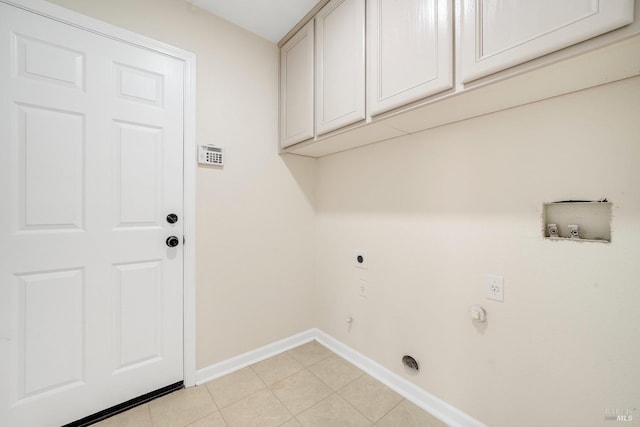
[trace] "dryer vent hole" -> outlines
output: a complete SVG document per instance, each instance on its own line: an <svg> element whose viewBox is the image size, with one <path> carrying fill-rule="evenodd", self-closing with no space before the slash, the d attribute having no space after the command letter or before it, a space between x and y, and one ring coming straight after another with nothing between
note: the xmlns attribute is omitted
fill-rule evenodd
<svg viewBox="0 0 640 427"><path fill-rule="evenodd" d="M418 363L415 358L409 355L405 355L402 359L402 363L412 372L418 373L417 372L419 371L419 367Z"/></svg>

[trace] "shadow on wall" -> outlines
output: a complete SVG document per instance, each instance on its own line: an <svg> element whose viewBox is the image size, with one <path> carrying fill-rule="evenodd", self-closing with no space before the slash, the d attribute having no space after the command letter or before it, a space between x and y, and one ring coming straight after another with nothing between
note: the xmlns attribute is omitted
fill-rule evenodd
<svg viewBox="0 0 640 427"><path fill-rule="evenodd" d="M291 154L282 154L280 157L285 166L286 166L310 205L316 211L316 180L317 160L313 158Z"/></svg>
<svg viewBox="0 0 640 427"><path fill-rule="evenodd" d="M417 213L532 214L541 212L543 202L572 199L596 199L607 197L615 204L631 197L633 183L640 181L640 172L637 167L640 151L637 136L640 132L638 98L630 95L640 88L640 77L613 84L464 121L318 159L318 212ZM639 211L640 201L629 199L624 208Z"/></svg>

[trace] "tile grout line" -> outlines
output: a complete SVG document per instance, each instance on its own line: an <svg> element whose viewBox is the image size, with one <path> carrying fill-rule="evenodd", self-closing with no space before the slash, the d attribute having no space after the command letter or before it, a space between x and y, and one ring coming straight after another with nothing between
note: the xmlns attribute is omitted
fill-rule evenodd
<svg viewBox="0 0 640 427"><path fill-rule="evenodd" d="M266 386L269 390L280 403L289 413L292 417L286 421L279 425L283 425L288 422L293 418L297 421L296 416L291 410L280 398L271 388L271 386ZM291 375L292 376L296 374ZM278 383L277 381L276 384Z"/></svg>
<svg viewBox="0 0 640 427"><path fill-rule="evenodd" d="M219 405L213 394L212 388L209 387L208 383L214 383L218 378L206 382L199 385L206 387L207 393L213 404L214 412L184 425L188 426L201 421L217 412L220 414L221 421L227 426L231 425L221 411L266 390L274 397L286 411L290 417L285 421L277 425L281 426L293 422L302 425L299 416L332 398L338 398L348 405L353 411L363 417L363 419L370 423L368 427L376 427L378 422L382 420L406 401L409 401L400 395L401 399L387 411L386 411L376 420L372 420L361 411L350 401L339 393L363 377L368 376L379 383L380 381L346 359L315 340L315 343L323 348L327 352L318 352L300 353L303 355L302 360L314 360L315 356L320 355L321 358L306 366L303 362L294 356L291 352L301 346L285 351L280 354L285 354L301 368L297 371L279 379L270 385L263 379L254 367L264 361L262 361L246 366L253 375L259 380L260 384L255 384L259 389L254 391L247 396L234 400L223 407ZM294 376L304 373L305 371L322 384L331 392L328 395L306 408L302 409L297 415L289 408L273 389L273 387L289 379ZM358 375L339 387L335 389L316 373L312 369L333 357L344 361L358 369ZM327 376L328 380L336 379L335 383L340 384L344 379L348 379L350 371L345 375L340 374L340 370L329 369L330 372L338 372L337 376ZM146 405L146 412L153 426L157 426L153 419L151 412L151 406L148 402ZM224 391L225 387L218 387L222 397L229 397ZM324 373L328 366L332 366L330 362L325 368L319 368L319 373ZM232 381L228 384L243 383L244 381ZM265 372L278 372L277 367L274 371L265 370Z"/></svg>
<svg viewBox="0 0 640 427"><path fill-rule="evenodd" d="M294 418L311 408L315 406L317 403L312 404L310 407L304 409L298 414L294 414L292 410L283 402L282 401L276 393L272 389L272 392L289 412L291 413ZM293 375L296 375L304 371L308 371L312 376L314 374L307 368L306 368L296 374Z"/></svg>
<svg viewBox="0 0 640 427"><path fill-rule="evenodd" d="M214 404L217 409L217 411L222 419L225 426L229 426L229 424L222 413L222 409L219 405L208 386L207 387L207 383L205 383L201 385L206 388L206 389L212 400ZM201 419L207 418L206 417L206 416L202 418Z"/></svg>
<svg viewBox="0 0 640 427"><path fill-rule="evenodd" d="M310 341L310 343L314 342L318 345L319 345L329 353L329 354L318 360L308 366L306 366L299 360L294 356L293 351L297 348L301 347L301 346L291 349L284 352L290 356L299 363L306 369L310 369L309 368L318 364L336 354L332 351L318 342L317 340ZM308 342L307 344L303 344L302 346L310 344Z"/></svg>
<svg viewBox="0 0 640 427"><path fill-rule="evenodd" d="M321 344L315 339L314 342L323 347L328 353L325 357L309 365L304 367L303 371L306 371L331 390L330 394L324 398L301 411L298 415L294 414L290 411L293 415L293 417L299 424L303 424L298 420L297 416L313 408L334 395L339 397L355 410L360 413L351 403L337 393L339 389L335 390L321 378L312 371L311 367L315 366L328 359L333 356L339 357L332 351ZM302 362L296 358L293 354L289 354L292 358L302 365ZM286 351L286 353L289 353L296 348ZM290 376L299 374L301 371ZM347 385L356 380L355 379L350 382ZM358 378L364 374L363 372ZM369 419L365 416L367 420Z"/></svg>
<svg viewBox="0 0 640 427"><path fill-rule="evenodd" d="M285 380L286 379L291 377L306 369L303 365L290 355L288 356L293 358L292 359L302 367L303 368L287 376L277 380L274 384L278 383ZM272 385L267 384L266 382L254 368L253 370L253 366L264 361L262 361L255 364L249 366L260 379L266 384L269 389ZM285 354L288 352L284 352L280 354ZM270 359L266 359L264 360L268 360Z"/></svg>
<svg viewBox="0 0 640 427"><path fill-rule="evenodd" d="M381 416L377 421L374 421L374 423L377 423L388 415L395 409L399 406L405 401L407 401L407 399L403 397L401 400L388 411Z"/></svg>
<svg viewBox="0 0 640 427"><path fill-rule="evenodd" d="M219 411L219 412L222 419L225 425L226 426L228 427L229 425L229 423L222 412L222 410Z"/></svg>
<svg viewBox="0 0 640 427"><path fill-rule="evenodd" d="M280 425L283 425L291 421L292 419L301 424L297 417L299 415L318 404L318 402L303 410L298 414L294 414L292 410L282 401L272 388L273 386L305 371L317 378L317 376L309 369L311 367L330 357L334 353L327 349L330 353L329 355L318 361L308 366L305 365L290 352L294 349L283 351L302 367L302 369L277 381L271 385L266 385L266 387L289 413L292 417ZM265 385L266 383L264 379L253 368L254 364L249 366ZM332 394L335 393L331 387L319 378L318 379L325 385L332 390Z"/></svg>
<svg viewBox="0 0 640 427"><path fill-rule="evenodd" d="M344 397L336 393L340 398L341 398L351 407L357 412L364 417L367 421L371 421L373 426L377 421L372 420L363 413L348 400ZM347 386L345 384L345 386L343 388Z"/></svg>
<svg viewBox="0 0 640 427"><path fill-rule="evenodd" d="M376 381L379 382L379 381L363 371L359 376L335 391L336 394L340 397L365 418L373 423L372 425L374 425L381 420L386 416L394 409L402 403L406 399L401 396L401 400L395 405L376 420L373 420L360 411L357 407L345 397L339 394L339 391L344 389L353 383L357 381L366 375L370 377ZM398 393L394 391L396 394Z"/></svg>
<svg viewBox="0 0 640 427"><path fill-rule="evenodd" d="M215 379L202 384L200 386L205 386L215 405L219 414L226 426L229 426L230 424L225 417L222 410L230 407L239 402L260 392L265 389L269 389L265 382L251 367L252 366L247 366L247 368L251 368L252 373L253 372L263 385L260 389L243 398L241 398L230 403L223 407L219 405L208 386L206 385L210 382L216 381ZM227 374L232 375L233 374Z"/></svg>
<svg viewBox="0 0 640 427"><path fill-rule="evenodd" d="M215 406L217 411L220 412L221 409L216 401L209 388L206 384L206 383L201 385L205 387L205 388Z"/></svg>
<svg viewBox="0 0 640 427"><path fill-rule="evenodd" d="M310 368L330 358L330 357L336 354L315 340L313 342L325 349L327 353L324 357L307 366L304 365L303 362L294 356L292 349L285 352L294 360L304 367L302 370L273 384L274 385L302 372L307 371L311 376L315 378L328 388L331 392L328 396L313 404L309 407L304 409L298 414L294 414L271 388L273 386L268 386L269 388L281 403L292 415L293 419L300 424L302 424L297 417L297 416L314 407L337 392L328 384L316 375ZM284 423L291 421L289 420Z"/></svg>
<svg viewBox="0 0 640 427"><path fill-rule="evenodd" d="M299 415L312 408L334 395L341 399L365 419L371 422L373 427L377 421L372 420L364 414L347 399L338 393L338 392L367 374L365 372L358 368L361 373L357 377L343 385L339 389L335 390L321 378L313 372L310 368L328 359L333 356L335 356L350 363L331 350L327 349L330 353L328 356L309 366L305 370L309 371L311 374L332 390L332 392L326 397L317 402L310 407L302 411ZM386 412L380 419L381 419L388 414ZM296 415L293 416L299 422ZM396 407L394 406L391 410ZM286 352L292 351L290 350Z"/></svg>
<svg viewBox="0 0 640 427"><path fill-rule="evenodd" d="M353 409L365 419L371 422L373 426L377 421L372 420L364 414L347 399L338 393L338 392L367 374L363 371L360 370L362 374L335 390L328 384L314 373L310 368L332 356L330 354L328 357L311 365L304 369L328 387L332 391L329 395L305 409L296 415L292 413L294 418L301 424L297 417L299 415L313 408L334 395L344 401L347 405ZM381 416L378 421L388 414L388 412ZM398 405L395 405L389 412L394 409ZM301 371L290 376L293 376L303 371ZM291 412L288 407L286 408ZM400 402L402 402L403 398ZM284 406L284 402L282 402Z"/></svg>
<svg viewBox="0 0 640 427"><path fill-rule="evenodd" d="M331 394L334 394L339 398L345 402L345 403L359 414L366 420L372 422L372 425L376 423L376 421L373 421L368 417L364 414L357 408L348 400L344 397L339 394L338 391L333 391L335 392ZM345 384L345 386L343 388L347 386Z"/></svg>
<svg viewBox="0 0 640 427"><path fill-rule="evenodd" d="M226 425L229 426L229 422L227 422L222 410L230 407L234 405L259 393L264 391L265 389L269 391L283 406L293 417L295 417L289 408L285 405L281 401L278 397L269 386L266 386L233 403L226 406L219 411ZM289 418L285 423L289 421L292 418Z"/></svg>
<svg viewBox="0 0 640 427"><path fill-rule="evenodd" d="M151 417L151 412L149 402L147 402L146 404L145 402L146 411L148 415L148 418L151 423L152 427L153 427L154 424L152 416Z"/></svg>
<svg viewBox="0 0 640 427"><path fill-rule="evenodd" d="M334 395L336 395L338 394L334 391L332 391L329 395L319 401L315 403L311 406L310 407L305 409L297 415L300 415L305 412L311 409L328 399ZM299 422L297 419L297 418L295 419Z"/></svg>

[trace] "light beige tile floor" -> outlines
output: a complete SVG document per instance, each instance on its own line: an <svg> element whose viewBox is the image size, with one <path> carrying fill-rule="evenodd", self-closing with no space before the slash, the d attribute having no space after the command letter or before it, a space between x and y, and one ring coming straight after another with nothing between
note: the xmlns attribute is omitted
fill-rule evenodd
<svg viewBox="0 0 640 427"><path fill-rule="evenodd" d="M446 425L315 341L301 346L202 385L175 392L96 424L100 427L280 427L446 427Z"/></svg>

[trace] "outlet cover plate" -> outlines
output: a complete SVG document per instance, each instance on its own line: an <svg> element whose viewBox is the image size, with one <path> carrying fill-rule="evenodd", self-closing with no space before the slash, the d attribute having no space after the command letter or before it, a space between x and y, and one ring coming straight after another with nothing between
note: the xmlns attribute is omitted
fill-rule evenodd
<svg viewBox="0 0 640 427"><path fill-rule="evenodd" d="M502 276L488 275L486 287L487 291L487 298L491 300L502 302L504 301L504 280Z"/></svg>
<svg viewBox="0 0 640 427"><path fill-rule="evenodd" d="M354 266L363 269L368 269L368 255L366 251L360 250L355 250L354 253Z"/></svg>
<svg viewBox="0 0 640 427"><path fill-rule="evenodd" d="M367 282L363 279L360 279L359 284L359 296L365 298L368 296Z"/></svg>

